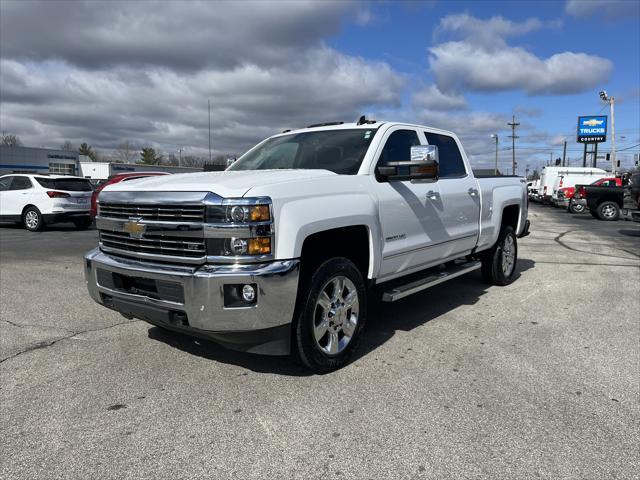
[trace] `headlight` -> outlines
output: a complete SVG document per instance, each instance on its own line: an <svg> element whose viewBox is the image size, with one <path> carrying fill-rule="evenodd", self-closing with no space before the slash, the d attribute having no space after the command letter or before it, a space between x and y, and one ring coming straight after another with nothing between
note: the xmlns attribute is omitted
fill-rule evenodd
<svg viewBox="0 0 640 480"><path fill-rule="evenodd" d="M266 197L256 198L224 199L221 205L210 205L206 207L206 224L205 229L209 231L207 242L207 255L220 258L211 261L227 261L225 257L232 261L236 259L247 259L251 257L261 257L271 255L273 246L273 224L271 204L271 199Z"/></svg>
<svg viewBox="0 0 640 480"><path fill-rule="evenodd" d="M269 199L227 199L223 205L208 206L206 212L206 220L210 223L231 223L238 224L262 222L271 222L271 207ZM240 204L233 204L236 202Z"/></svg>

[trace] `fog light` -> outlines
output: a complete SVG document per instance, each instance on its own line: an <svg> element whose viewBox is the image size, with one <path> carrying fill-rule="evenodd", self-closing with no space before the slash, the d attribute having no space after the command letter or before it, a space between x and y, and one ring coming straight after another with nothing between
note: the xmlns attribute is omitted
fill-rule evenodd
<svg viewBox="0 0 640 480"><path fill-rule="evenodd" d="M253 302L255 299L255 288L251 285L244 285L242 289L242 296L244 301L249 302Z"/></svg>
<svg viewBox="0 0 640 480"><path fill-rule="evenodd" d="M232 238L230 242L230 248L233 254L236 255L241 255L246 253L247 251L247 241L243 239L237 238Z"/></svg>

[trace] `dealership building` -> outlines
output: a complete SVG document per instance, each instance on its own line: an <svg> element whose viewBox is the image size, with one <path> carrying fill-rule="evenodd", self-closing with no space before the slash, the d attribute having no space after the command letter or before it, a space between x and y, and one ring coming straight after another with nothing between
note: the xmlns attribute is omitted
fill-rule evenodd
<svg viewBox="0 0 640 480"><path fill-rule="evenodd" d="M17 146L6 146L2 145L0 148L0 175L11 173L46 173L70 175L77 175L79 171L79 153L72 151L67 151L54 149L36 148Z"/></svg>
<svg viewBox="0 0 640 480"><path fill-rule="evenodd" d="M93 162L86 156L73 151L26 147L0 146L0 175L15 173L31 173L69 175L75 175L96 180L106 180L109 176L121 173L140 172L151 171L155 172L180 173L198 172L203 170L202 168L171 166L167 165L150 165L134 163L123 163Z"/></svg>

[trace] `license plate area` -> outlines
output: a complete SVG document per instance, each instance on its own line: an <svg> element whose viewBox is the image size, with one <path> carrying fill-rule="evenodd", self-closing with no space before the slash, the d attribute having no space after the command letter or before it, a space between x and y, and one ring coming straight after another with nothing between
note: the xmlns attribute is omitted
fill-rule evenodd
<svg viewBox="0 0 640 480"><path fill-rule="evenodd" d="M126 275L101 269L97 269L97 280L99 285L113 290L134 295L144 296L149 298L177 303L184 304L184 290L182 284L175 282Z"/></svg>

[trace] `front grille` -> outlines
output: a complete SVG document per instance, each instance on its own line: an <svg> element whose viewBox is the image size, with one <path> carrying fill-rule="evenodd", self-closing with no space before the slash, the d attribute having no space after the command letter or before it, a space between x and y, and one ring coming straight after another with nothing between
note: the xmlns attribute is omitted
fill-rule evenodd
<svg viewBox="0 0 640 480"><path fill-rule="evenodd" d="M205 256L205 242L203 238L191 237L179 237L159 235L144 235L144 238L133 238L128 233L102 230L100 233L100 242L104 247L134 254L146 254L162 256L184 257L198 259Z"/></svg>
<svg viewBox="0 0 640 480"><path fill-rule="evenodd" d="M205 206L191 205L132 205L100 202L99 207L99 216L107 218L116 218L127 219L130 217L140 217L144 220L155 221L186 222L203 222Z"/></svg>

